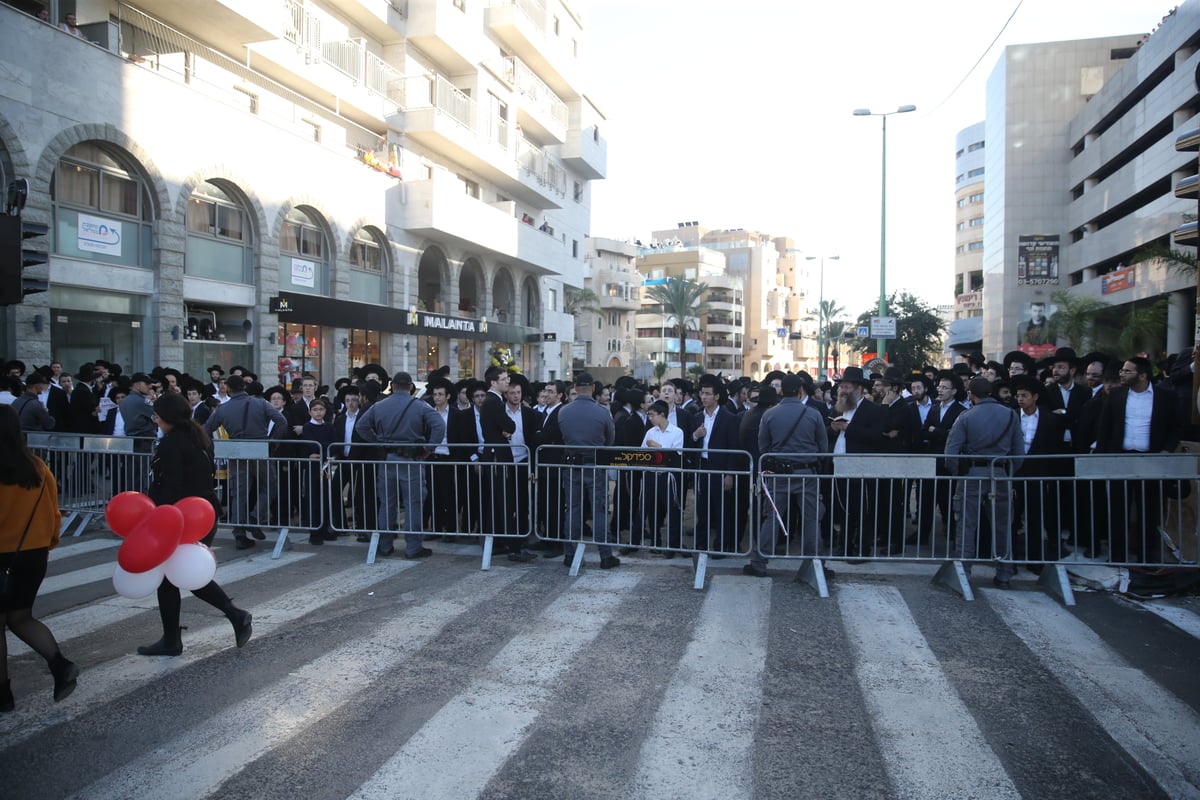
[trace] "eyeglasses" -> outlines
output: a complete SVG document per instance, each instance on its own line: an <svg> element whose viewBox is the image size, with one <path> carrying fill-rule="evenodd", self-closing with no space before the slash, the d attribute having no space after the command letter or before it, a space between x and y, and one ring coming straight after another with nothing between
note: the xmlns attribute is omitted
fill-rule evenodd
<svg viewBox="0 0 1200 800"><path fill-rule="evenodd" d="M1127 369L1123 368L1119 370L1120 374L1137 374L1137 369Z"/></svg>

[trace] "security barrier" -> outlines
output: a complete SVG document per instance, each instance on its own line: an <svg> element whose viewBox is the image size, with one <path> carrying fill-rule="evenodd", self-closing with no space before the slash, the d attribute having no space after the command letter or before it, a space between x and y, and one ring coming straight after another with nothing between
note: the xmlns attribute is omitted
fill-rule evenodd
<svg viewBox="0 0 1200 800"><path fill-rule="evenodd" d="M273 557L279 557L292 531L370 534L367 562L372 564L384 534L431 534L481 537L484 569L488 569L497 539L508 549L530 537L562 545L573 575L578 574L588 542L626 554L641 549L663 557L692 556L695 587L703 587L708 560L737 555L764 567L769 559L800 560L799 576L827 597L825 564L830 561L906 561L942 564L934 579L971 599L971 564L1025 566L1040 573L1041 586L1068 604L1074 603L1066 569L1071 563L1125 567L1196 567L1197 531L1193 498L1200 493L1200 458L1191 453L953 459L940 456L770 454L755 465L745 451L664 450L649 448L542 446L532 464L509 461L510 447L458 445L431 456L421 447L357 443L323 448L304 440L214 441L222 524L252 534L278 530ZM147 489L155 440L70 434L28 434L29 446L48 463L58 483L64 533L77 524L77 536L119 491Z"/></svg>
<svg viewBox="0 0 1200 800"><path fill-rule="evenodd" d="M571 555L570 575L578 575L586 542L626 550L646 548L669 557L684 553L695 558L695 585L702 588L708 559L748 555L751 544L747 532L753 503L751 457L744 451L686 449L681 451L610 447L582 448L559 445L538 447L536 507L539 513L537 538L562 543L567 555Z"/></svg>
<svg viewBox="0 0 1200 800"><path fill-rule="evenodd" d="M407 445L354 443L347 458L344 444L331 445L326 463L325 502L330 511L330 526L334 531L370 535L367 563L374 563L382 534L478 535L482 538L482 569L489 569L497 538L505 542L506 548L527 538L532 531L533 492L530 459L515 464L512 454L516 448L508 445L489 445L485 448L450 444L448 453L426 454L424 448ZM420 498L415 507L411 498Z"/></svg>

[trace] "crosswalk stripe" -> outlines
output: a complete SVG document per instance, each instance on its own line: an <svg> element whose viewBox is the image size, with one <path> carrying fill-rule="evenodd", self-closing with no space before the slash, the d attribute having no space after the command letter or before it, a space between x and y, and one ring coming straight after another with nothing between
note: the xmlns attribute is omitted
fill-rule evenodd
<svg viewBox="0 0 1200 800"><path fill-rule="evenodd" d="M662 701L652 727L642 746L638 769L629 789L629 796L639 798L688 797L693 798L748 798L753 796L753 757L755 728L762 697L762 681L766 658L771 581L750 581L728 576L713 576L696 628ZM720 764L720 769L706 769L707 764Z"/></svg>
<svg viewBox="0 0 1200 800"><path fill-rule="evenodd" d="M899 591L891 587L850 584L838 587L836 595L849 641L855 653L856 674L896 797L933 798L980 796L1017 799L1021 796L938 663Z"/></svg>
<svg viewBox="0 0 1200 800"><path fill-rule="evenodd" d="M61 645L79 637L92 634L102 627L120 622L157 607L157 596L153 594L146 598L132 599L115 595L98 602L47 617L43 619ZM223 586L310 558L314 553L287 552L276 560L266 557L239 559L218 568L216 579ZM9 654L15 656L30 652L29 647L14 637L9 646ZM106 567L110 578L115 567L111 564Z"/></svg>
<svg viewBox="0 0 1200 800"><path fill-rule="evenodd" d="M625 595L639 583L640 575L631 572L615 574L588 574L581 577L543 611L532 627L500 650L469 687L442 707L404 746L351 795L351 800L410 798L465 798L477 796L510 756L517 751L540 713L540 707L551 694L577 653L598 636ZM445 769L447 754L454 759L454 769ZM513 675L526 676L514 683Z"/></svg>
<svg viewBox="0 0 1200 800"><path fill-rule="evenodd" d="M99 704L113 701L140 689L155 679L180 670L232 646L231 626L223 617L212 624L188 630L183 655L172 658L150 658L132 655L92 668L84 665L77 690L69 703L52 705L46 697L39 695L24 699L16 712L0 715L0 739L7 745L13 745L49 727L69 721L91 710ZM417 566L420 562L388 561L369 568L358 565L296 588L268 602L251 608L256 635L261 635L294 621L322 607Z"/></svg>
<svg viewBox="0 0 1200 800"><path fill-rule="evenodd" d="M188 800L215 793L222 783L257 758L328 715L439 635L448 623L498 594L521 575L516 571L501 575L475 573L445 587L428 601L408 608L380 626L373 635L349 642L299 668L266 689L189 728L187 732L132 761L79 792L76 797L89 799L142 797ZM379 575L379 570L359 567L358 571Z"/></svg>
<svg viewBox="0 0 1200 800"><path fill-rule="evenodd" d="M108 538L90 538L82 541L62 544L50 551L49 557L51 562L68 557L86 554L119 547L123 540Z"/></svg>
<svg viewBox="0 0 1200 800"><path fill-rule="evenodd" d="M1169 622L1194 637L1200 640L1200 616L1189 610L1176 606L1153 602L1138 602L1137 607L1150 612Z"/></svg>
<svg viewBox="0 0 1200 800"><path fill-rule="evenodd" d="M985 590L985 597L1037 657L1079 700L1114 740L1130 754L1157 781L1169 797L1177 798L1200 798L1200 715L1113 651L1093 630L1048 596Z"/></svg>
<svg viewBox="0 0 1200 800"><path fill-rule="evenodd" d="M45 577L39 590L39 595L48 595L55 592L105 580L111 580L115 565L115 561L83 568L56 575Z"/></svg>

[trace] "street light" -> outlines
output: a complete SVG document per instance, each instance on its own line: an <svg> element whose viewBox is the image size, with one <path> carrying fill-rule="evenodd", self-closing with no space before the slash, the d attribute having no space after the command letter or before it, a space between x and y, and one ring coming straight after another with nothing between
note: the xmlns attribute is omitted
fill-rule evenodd
<svg viewBox="0 0 1200 800"><path fill-rule="evenodd" d="M824 317L824 296L823 292L824 272L824 262L826 258L836 261L840 259L840 255L820 256L820 275L818 317L819 322L818 333L818 374L817 379L818 383L823 380L822 371L825 367L825 361L823 352L824 334L828 321ZM806 256L806 260L816 260L818 256Z"/></svg>
<svg viewBox="0 0 1200 800"><path fill-rule="evenodd" d="M887 134L886 120L889 115L912 112L916 110L916 105L902 105L892 112L876 113L864 108L853 110L853 116L880 116L882 121L882 144L881 231L880 280L880 293L878 309L878 316L882 317L886 315L886 168ZM877 355L886 361L886 340L877 338Z"/></svg>

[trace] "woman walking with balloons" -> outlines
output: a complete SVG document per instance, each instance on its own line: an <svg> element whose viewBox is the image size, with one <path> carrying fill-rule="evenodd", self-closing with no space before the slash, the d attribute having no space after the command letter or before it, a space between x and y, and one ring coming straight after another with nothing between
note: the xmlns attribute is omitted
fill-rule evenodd
<svg viewBox="0 0 1200 800"><path fill-rule="evenodd" d="M7 669L7 644L4 632L5 626L46 660L54 679L54 701L61 701L75 689L79 668L63 657L51 631L32 615L32 605L46 573L48 551L58 544L61 517L58 507L56 483L45 463L26 447L17 412L7 405L0 405L0 512L7 518L0 526L0 713L15 710Z"/></svg>
<svg viewBox="0 0 1200 800"><path fill-rule="evenodd" d="M214 507L212 517L201 506L203 520L211 519L210 530L198 541L207 547L216 533L216 499L214 491L214 466L211 441L201 426L192 419L190 406L181 394L166 393L153 404L157 422L164 434L157 447L151 466L153 477L147 494L155 506L178 504L184 516L186 529L192 521L196 500L179 503L186 498L201 498ZM164 636L152 645L138 647L139 655L153 656L160 655L176 656L182 653L180 618L181 600L180 588L170 580L175 555L165 564L166 574L156 590ZM223 612L233 626L237 648L245 645L252 635L252 614L236 607L220 586L211 577L213 572L206 572L209 582L191 591L194 595ZM208 566L184 563L178 567L184 572L195 572ZM180 584L189 585L187 580L179 580Z"/></svg>

